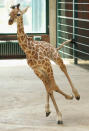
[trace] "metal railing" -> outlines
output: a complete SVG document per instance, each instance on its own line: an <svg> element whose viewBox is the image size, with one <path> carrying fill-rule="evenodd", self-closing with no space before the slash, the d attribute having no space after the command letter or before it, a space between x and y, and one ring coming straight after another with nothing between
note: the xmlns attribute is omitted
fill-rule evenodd
<svg viewBox="0 0 89 131"><path fill-rule="evenodd" d="M60 50L61 57L72 58L74 59L74 63L77 64L79 59L88 60L89 60L89 0L66 0L68 1L62 0L57 0L57 46L58 46L64 41L70 39L74 39L74 42L69 45L65 45L63 49Z"/></svg>
<svg viewBox="0 0 89 131"><path fill-rule="evenodd" d="M0 58L4 59L7 58L21 58L25 57L25 55L21 48L20 47L17 41L0 41Z"/></svg>

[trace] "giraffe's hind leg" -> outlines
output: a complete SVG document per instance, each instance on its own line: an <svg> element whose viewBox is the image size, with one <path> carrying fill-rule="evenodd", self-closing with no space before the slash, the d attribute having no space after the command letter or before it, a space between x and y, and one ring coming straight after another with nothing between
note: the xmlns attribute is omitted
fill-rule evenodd
<svg viewBox="0 0 89 131"><path fill-rule="evenodd" d="M55 91L63 95L66 99L71 100L73 99L73 95L71 95L71 96L67 94L60 90L60 89L55 83Z"/></svg>
<svg viewBox="0 0 89 131"><path fill-rule="evenodd" d="M69 95L63 92L57 85L54 79L52 79L51 82L51 88L48 89L48 92L50 92L50 90L57 92L64 96L66 99L71 100L73 99L73 95Z"/></svg>
<svg viewBox="0 0 89 131"><path fill-rule="evenodd" d="M67 78L69 82L72 89L73 94L74 94L76 99L79 100L80 98L80 96L77 90L74 86L68 74L66 67L63 62L61 58L60 59L60 55L56 60L56 62L60 67L62 71L63 71Z"/></svg>

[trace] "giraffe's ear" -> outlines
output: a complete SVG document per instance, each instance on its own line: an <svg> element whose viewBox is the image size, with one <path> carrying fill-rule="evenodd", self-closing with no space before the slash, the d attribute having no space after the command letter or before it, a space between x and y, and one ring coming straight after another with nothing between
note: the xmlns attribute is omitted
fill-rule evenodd
<svg viewBox="0 0 89 131"><path fill-rule="evenodd" d="M30 6L26 7L23 11L22 9L22 14L26 13L29 7Z"/></svg>
<svg viewBox="0 0 89 131"><path fill-rule="evenodd" d="M15 6L14 5L9 8L15 9Z"/></svg>

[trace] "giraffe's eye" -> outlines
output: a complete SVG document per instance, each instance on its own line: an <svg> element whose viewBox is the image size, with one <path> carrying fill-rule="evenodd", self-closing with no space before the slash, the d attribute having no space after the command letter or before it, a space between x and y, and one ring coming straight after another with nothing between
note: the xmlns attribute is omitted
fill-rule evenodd
<svg viewBox="0 0 89 131"><path fill-rule="evenodd" d="M21 14L21 12L19 12L18 11L17 16L20 16Z"/></svg>
<svg viewBox="0 0 89 131"><path fill-rule="evenodd" d="M18 13L17 16L20 16L22 14Z"/></svg>

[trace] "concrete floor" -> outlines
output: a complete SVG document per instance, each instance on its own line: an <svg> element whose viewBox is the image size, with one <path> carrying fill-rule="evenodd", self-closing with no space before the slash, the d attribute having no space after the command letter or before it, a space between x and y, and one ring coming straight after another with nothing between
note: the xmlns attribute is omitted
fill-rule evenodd
<svg viewBox="0 0 89 131"><path fill-rule="evenodd" d="M47 119L45 116L45 106L46 94L45 89L42 82L36 77L31 69L27 65L25 60L13 60L7 61L0 61L0 131L89 131L89 71L74 65L68 63L66 64L69 74L70 75L75 86L78 90L80 93L81 97L80 101L78 101L74 99L70 101L65 99L64 97L59 94L55 93L55 97L59 108L61 111L63 116L63 120L64 124L62 125L57 125L56 117L56 113L53 106L53 105L50 99L50 103L51 113ZM54 64L52 64L56 81L60 88L69 94L72 94L71 89L68 82L66 78L59 68Z"/></svg>

